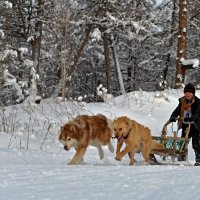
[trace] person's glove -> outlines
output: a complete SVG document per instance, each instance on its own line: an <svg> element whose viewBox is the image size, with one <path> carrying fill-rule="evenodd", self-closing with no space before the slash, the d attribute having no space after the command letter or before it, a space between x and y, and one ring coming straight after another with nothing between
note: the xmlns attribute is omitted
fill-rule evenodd
<svg viewBox="0 0 200 200"><path fill-rule="evenodd" d="M189 118L184 118L184 122L192 122L193 121L191 117Z"/></svg>
<svg viewBox="0 0 200 200"><path fill-rule="evenodd" d="M176 117L172 117L174 116L170 117L169 122L176 122Z"/></svg>

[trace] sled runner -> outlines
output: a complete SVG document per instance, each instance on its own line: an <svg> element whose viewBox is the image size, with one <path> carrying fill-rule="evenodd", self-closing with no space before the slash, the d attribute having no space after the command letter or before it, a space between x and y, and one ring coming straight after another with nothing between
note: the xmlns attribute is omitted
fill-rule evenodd
<svg viewBox="0 0 200 200"><path fill-rule="evenodd" d="M187 161L188 157L188 144L190 140L190 138L188 138L188 136L190 129L190 124L189 124L187 129L186 130L185 138L179 137L177 135L177 131L172 131L173 136L167 136L167 126L172 122L167 121L163 127L163 128L161 132L161 136L152 136L152 139L157 142L160 143L164 144L165 148L163 149L153 149L151 150L151 154L154 154L162 156L164 161L166 157L170 156L172 160L173 164L175 161L175 159L182 156L186 158Z"/></svg>

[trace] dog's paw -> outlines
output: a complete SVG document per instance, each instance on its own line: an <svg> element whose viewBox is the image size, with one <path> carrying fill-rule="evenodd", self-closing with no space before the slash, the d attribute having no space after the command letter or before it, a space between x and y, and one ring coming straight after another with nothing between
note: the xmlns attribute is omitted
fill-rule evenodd
<svg viewBox="0 0 200 200"><path fill-rule="evenodd" d="M108 147L111 153L114 153L114 148L112 144L110 143L109 142Z"/></svg>
<svg viewBox="0 0 200 200"><path fill-rule="evenodd" d="M134 164L134 160L131 160L129 164L131 166L135 165Z"/></svg>
<svg viewBox="0 0 200 200"><path fill-rule="evenodd" d="M75 163L71 162L69 162L68 165L77 165Z"/></svg>
<svg viewBox="0 0 200 200"><path fill-rule="evenodd" d="M117 156L115 158L117 161L121 161L123 159Z"/></svg>
<svg viewBox="0 0 200 200"><path fill-rule="evenodd" d="M77 165L79 163L72 160L67 164L70 165Z"/></svg>
<svg viewBox="0 0 200 200"><path fill-rule="evenodd" d="M104 155L99 155L101 161L104 157Z"/></svg>

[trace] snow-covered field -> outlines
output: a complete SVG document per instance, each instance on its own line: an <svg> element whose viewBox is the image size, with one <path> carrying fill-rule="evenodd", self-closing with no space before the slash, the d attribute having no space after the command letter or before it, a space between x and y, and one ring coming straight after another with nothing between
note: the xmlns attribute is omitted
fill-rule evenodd
<svg viewBox="0 0 200 200"><path fill-rule="evenodd" d="M103 147L105 155L104 160L99 160L97 148L89 147L85 156L83 164L75 166L67 165L67 162L74 156L75 150L64 151L62 146L58 141L59 127L78 114L94 114L101 113L112 119L119 116L126 115L135 120L149 127L152 131L152 135L159 136L163 125L168 119L171 113L178 103L177 99L183 95L183 90L166 90L165 92L149 93L143 91L133 92L126 95L118 97L105 103L93 103L89 104L73 102L60 102L52 99L44 100L38 105L23 104L7 107L0 114L0 190L1 200L24 200L31 199L44 200L67 199L88 200L113 199L117 200L126 199L139 199L143 200L150 199L158 200L167 199L177 199L183 200L194 199L198 200L200 195L199 185L200 171L200 167L186 166L182 165L178 166L152 166L154 165L145 166L142 158L140 154L135 155L137 162L135 166L129 166L129 160L126 156L120 163L114 159L115 154L110 153L107 147ZM190 142L189 147L189 163L194 164L194 155ZM112 143L116 148L116 140L112 139ZM172 127L170 126L168 132L172 132ZM200 92L197 92L197 96L200 96ZM162 160L158 156L157 160ZM171 162L170 157L167 162ZM176 130L175 125L173 129Z"/></svg>

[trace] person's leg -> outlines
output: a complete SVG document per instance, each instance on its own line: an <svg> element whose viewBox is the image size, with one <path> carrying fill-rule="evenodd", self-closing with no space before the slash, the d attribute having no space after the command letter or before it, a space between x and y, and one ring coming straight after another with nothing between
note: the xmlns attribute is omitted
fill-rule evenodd
<svg viewBox="0 0 200 200"><path fill-rule="evenodd" d="M200 136L199 131L193 126L195 125L191 126L192 138L192 146L194 150L195 155L195 159L196 163L195 164L196 166L200 165Z"/></svg>
<svg viewBox="0 0 200 200"><path fill-rule="evenodd" d="M188 125L186 124L182 124L182 132L181 137L183 137L184 138L186 134L186 132L185 132Z"/></svg>

